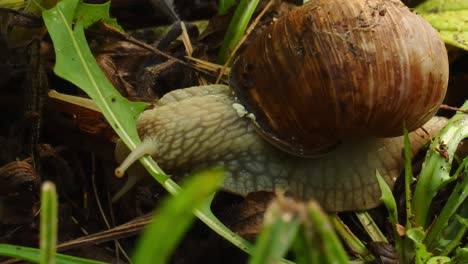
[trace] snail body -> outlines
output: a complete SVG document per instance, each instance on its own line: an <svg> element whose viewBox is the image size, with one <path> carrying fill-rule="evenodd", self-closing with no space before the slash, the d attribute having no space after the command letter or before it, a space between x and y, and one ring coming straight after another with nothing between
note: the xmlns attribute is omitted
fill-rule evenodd
<svg viewBox="0 0 468 264"><path fill-rule="evenodd" d="M167 94L156 103L154 109L143 112L138 120L138 131L142 139L142 144L131 154L138 153L134 158L126 159L117 170L124 170L143 154L150 154L164 170L174 174L191 171L217 165L225 167L226 177L223 188L228 191L242 195L257 191L268 191L281 190L301 199L315 199L328 211L362 210L375 207L379 204L380 192L375 174L377 169L389 185L393 185L404 165L404 161L402 157L403 137L385 138L365 138L349 140L322 157L312 158L304 158L293 155L274 147L257 133L249 117L239 117L237 110L232 106L235 102L229 87L222 85L209 85L176 90ZM420 129L410 133L413 154L427 141L427 137L435 134L446 122L445 118L434 117L423 127L429 134ZM121 161L127 157L129 151L121 141L116 148L116 160Z"/></svg>
<svg viewBox="0 0 468 264"><path fill-rule="evenodd" d="M124 161L115 173L121 176L132 163L145 154L149 154L167 171L189 171L215 165L223 165L227 174L223 187L229 191L243 195L256 191L270 191L281 189L299 198L308 199L315 198L327 211L365 210L379 205L380 192L375 175L377 170L392 187L404 164L401 152L403 145L402 133L404 124L413 131L410 135L414 152L426 141L421 130L415 130L430 120L424 127L432 136L446 121L441 118L432 118L444 96L448 79L448 61L445 49L436 32L421 18L412 13L398 1L366 0L313 1L276 22L251 43L235 63L231 72L231 86L214 85L181 89L168 93L156 103L153 109L144 111L137 121L137 129L143 143L128 155L123 144L118 144L116 150L117 160ZM239 116L239 105L244 106L249 114Z"/></svg>

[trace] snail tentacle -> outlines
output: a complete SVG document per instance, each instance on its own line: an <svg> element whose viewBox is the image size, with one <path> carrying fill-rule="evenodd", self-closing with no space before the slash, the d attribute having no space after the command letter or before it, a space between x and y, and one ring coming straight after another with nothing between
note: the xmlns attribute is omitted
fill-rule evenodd
<svg viewBox="0 0 468 264"><path fill-rule="evenodd" d="M156 142L153 142L149 140L145 140L132 151L115 170L115 175L118 177L122 177L125 173L126 170L134 163L139 159L145 155L151 155L155 153L157 151L156 146Z"/></svg>

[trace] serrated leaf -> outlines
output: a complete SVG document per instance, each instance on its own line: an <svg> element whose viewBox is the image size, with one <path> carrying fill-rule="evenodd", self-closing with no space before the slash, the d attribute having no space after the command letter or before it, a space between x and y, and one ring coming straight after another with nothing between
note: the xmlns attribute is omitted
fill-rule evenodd
<svg viewBox="0 0 468 264"><path fill-rule="evenodd" d="M425 244L424 246L423 240L425 235L423 230L420 228L414 228L407 230L406 236L413 242L413 244L415 255L415 263L420 264L426 264L429 259L430 259L431 255L432 254L427 251Z"/></svg>
<svg viewBox="0 0 468 264"><path fill-rule="evenodd" d="M124 30L118 24L116 19L110 17L110 1L102 4L94 4L80 3L78 6L74 17L83 21L83 27L86 28L97 22L101 20L107 24L112 26L122 31Z"/></svg>
<svg viewBox="0 0 468 264"><path fill-rule="evenodd" d="M56 64L53 70L57 75L71 82L82 89L96 102L106 119L129 148L133 150L141 142L136 131L136 119L139 114L147 105L143 103L130 102L115 90L97 64L88 46L84 33L85 24L82 19L72 26L73 19L76 14L78 6L82 4L77 0L63 0L53 8L43 12L43 18L53 42L56 55ZM238 247L247 252L251 251L252 245L235 234L219 221L211 211L209 201L202 208L195 211L195 215L216 232ZM172 194L179 193L180 187L168 177L150 157L142 157L142 163L154 178L167 190Z"/></svg>
<svg viewBox="0 0 468 264"><path fill-rule="evenodd" d="M442 39L449 44L463 49L468 51L468 1L464 0L428 0L419 5L415 9L415 11L427 20L434 28L438 30Z"/></svg>
<svg viewBox="0 0 468 264"><path fill-rule="evenodd" d="M83 13L80 19L73 25L73 19L78 9L79 0L66 0L59 3L52 9L43 12L43 18L53 42L56 56L56 63L53 71L62 78L71 82L82 89L93 99L108 121L123 141L128 145L133 146L132 142L140 142L136 129L136 123L135 121L139 114L147 105L143 103L135 102L130 102L118 93L101 70L89 48L84 32L84 26L97 19L99 17L95 15L83 21Z"/></svg>

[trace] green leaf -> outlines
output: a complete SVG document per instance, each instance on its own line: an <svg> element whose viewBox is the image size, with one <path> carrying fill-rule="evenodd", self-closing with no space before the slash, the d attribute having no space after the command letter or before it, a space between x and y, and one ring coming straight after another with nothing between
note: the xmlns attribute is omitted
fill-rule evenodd
<svg viewBox="0 0 468 264"><path fill-rule="evenodd" d="M420 228L413 228L408 230L407 230L406 234L409 239L413 242L413 245L415 253L415 263L418 264L426 264L429 259L430 259L431 255L427 250L426 247L423 242L424 235L424 231Z"/></svg>
<svg viewBox="0 0 468 264"><path fill-rule="evenodd" d="M307 205L307 219L309 223L305 225L306 229L306 237L310 239L311 248L320 249L319 256L322 260L316 263L349 263L349 261L346 253L326 214L321 210L319 205L315 202L309 202Z"/></svg>
<svg viewBox="0 0 468 264"><path fill-rule="evenodd" d="M414 191L413 200L413 207L414 221L418 226L426 227L430 216L429 211L432 200L439 190L455 179L449 176L455 151L457 150L459 144L464 138L468 137L468 116L462 113L458 113L449 120L449 122L433 141L427 154L419 177ZM468 110L468 101L460 109ZM442 149L446 155L441 155L440 150Z"/></svg>
<svg viewBox="0 0 468 264"><path fill-rule="evenodd" d="M426 237L425 242L429 250L433 250L439 244L438 240L442 238L444 233L444 229L455 214L460 206L467 200L468 196L468 177L464 176L465 177L460 177L459 182L455 186L449 197L442 210L432 225L430 230ZM468 157L463 160L455 174L452 178L458 178L458 175L463 171L468 172ZM457 228L461 231L466 230L466 226Z"/></svg>
<svg viewBox="0 0 468 264"><path fill-rule="evenodd" d="M452 258L452 263L455 264L461 264L468 263L468 249L465 244L465 246L464 248L460 248L456 250L456 253L453 259Z"/></svg>
<svg viewBox="0 0 468 264"><path fill-rule="evenodd" d="M468 1L464 0L428 0L419 5L415 9L415 11L427 20L432 26L438 30L442 39L449 44L463 49L468 51L468 25L467 21L468 13Z"/></svg>
<svg viewBox="0 0 468 264"><path fill-rule="evenodd" d="M40 263L40 251L39 249L20 246L11 245L5 244L0 244L0 255L19 259L35 263ZM105 264L105 262L96 261L92 260L75 257L62 254L56 254L56 264Z"/></svg>
<svg viewBox="0 0 468 264"><path fill-rule="evenodd" d="M75 15L75 18L83 21L83 28L87 28L93 24L101 20L107 24L112 26L122 31L123 30L117 22L117 20L110 17L110 1L102 4L94 4L80 3L77 8Z"/></svg>
<svg viewBox="0 0 468 264"><path fill-rule="evenodd" d="M438 264L451 263L451 259L449 257L439 256L435 256L437 257L432 257L428 260L426 264Z"/></svg>
<svg viewBox="0 0 468 264"><path fill-rule="evenodd" d="M457 227L455 236L451 236L451 241L445 245L443 249L443 250L438 254L442 256L446 256L448 255L457 247L461 244L461 241L466 238L466 236L468 229L468 218L462 218L461 216L457 215L456 214L456 218L457 222L452 222L452 224L456 229Z"/></svg>
<svg viewBox="0 0 468 264"><path fill-rule="evenodd" d="M117 92L100 68L92 54L87 43L84 33L84 26L97 18L93 17L86 20L86 23L82 20L78 20L74 25L72 23L78 7L78 0L67 0L59 3L53 8L43 12L43 18L53 42L56 56L56 63L54 69L55 74L83 89L96 103L110 124L115 130L123 141L131 146L131 142L139 142L139 138L136 130L135 121L139 114L146 106L146 104L130 102Z"/></svg>
<svg viewBox="0 0 468 264"><path fill-rule="evenodd" d="M224 171L221 169L211 169L196 174L192 177L189 177L187 182L183 186L181 191L177 196L173 196L164 201L161 206L156 212L152 222L147 228L139 242L134 257L132 258L134 263L148 264L155 263L167 263L168 258L179 240L180 240L193 221L194 219L193 211L200 206L219 188L224 177Z"/></svg>
<svg viewBox="0 0 468 264"><path fill-rule="evenodd" d="M42 186L41 197L40 227L40 263L43 264L55 263L56 248L57 236L58 211L57 207L57 195L55 185L51 182L46 181Z"/></svg>
<svg viewBox="0 0 468 264"><path fill-rule="evenodd" d="M400 256L400 260L404 260L408 258L408 250L406 241L401 238L400 234L397 229L399 225L398 220L398 212L395 199L390 188L377 170L376 175L381 192L381 197L380 199L383 203L386 208L389 215L388 219L391 224L393 231L395 239L395 246Z"/></svg>
<svg viewBox="0 0 468 264"><path fill-rule="evenodd" d="M376 175L381 192L381 196L380 200L382 201L386 208L389 214L389 219L390 223L394 226L398 224L398 213L395 199L390 188L377 170Z"/></svg>
<svg viewBox="0 0 468 264"><path fill-rule="evenodd" d="M260 234L256 242L256 244L248 263L251 264L278 263L287 252L291 245L296 234L301 221L298 217L299 212L295 211L296 207L284 205L288 203L287 201L283 202L276 199L269 207L266 212L264 218L264 225Z"/></svg>

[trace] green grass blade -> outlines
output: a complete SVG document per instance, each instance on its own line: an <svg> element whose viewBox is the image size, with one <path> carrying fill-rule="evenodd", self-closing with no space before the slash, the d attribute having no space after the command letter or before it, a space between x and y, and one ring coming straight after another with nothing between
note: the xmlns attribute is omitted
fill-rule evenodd
<svg viewBox="0 0 468 264"><path fill-rule="evenodd" d="M133 259L134 263L144 264L161 263L167 263L168 258L179 240L180 240L193 221L194 219L193 211L212 195L220 187L224 175L224 171L220 169L211 169L196 174L188 179L178 196L173 196L163 202L161 208L158 209L152 222L143 234L139 242Z"/></svg>
<svg viewBox="0 0 468 264"><path fill-rule="evenodd" d="M360 256L364 261L370 262L375 261L374 257L368 250L364 244L348 227L336 214L330 216L330 219L334 226L337 232L344 241L349 248L356 254Z"/></svg>
<svg viewBox="0 0 468 264"><path fill-rule="evenodd" d="M34 263L40 263L40 249L12 245L4 244L0 244L0 255L19 259ZM56 254L56 264L105 264L105 262L96 261L92 260L75 257L62 254Z"/></svg>
<svg viewBox="0 0 468 264"><path fill-rule="evenodd" d="M307 216L310 224L305 226L310 230L307 231L309 235L313 240L310 244L312 247L321 249L321 252L323 259L321 263L349 263L349 261L346 253L326 214L322 211L317 203L313 202L309 202L307 205ZM313 234L317 234L314 236Z"/></svg>
<svg viewBox="0 0 468 264"><path fill-rule="evenodd" d="M450 241L440 253L439 255L444 256L446 256L452 252L456 247L460 245L461 241L466 238L466 236L468 229L468 218L463 218L459 216L456 216L458 221L461 225L461 228L459 228L457 233L455 237Z"/></svg>
<svg viewBox="0 0 468 264"><path fill-rule="evenodd" d="M310 243L312 242L310 238L308 238L306 230L304 226L300 226L296 237L293 243L292 248L295 258L295 263L298 264L321 263L321 256L319 248L314 248Z"/></svg>
<svg viewBox="0 0 468 264"><path fill-rule="evenodd" d="M254 248L254 247L251 243L239 236L227 227L215 216L211 210L211 200L205 202L200 208L195 210L195 214L199 220L203 222L213 230L226 239L234 245L245 252L251 254Z"/></svg>
<svg viewBox="0 0 468 264"><path fill-rule="evenodd" d="M449 174L454 154L459 144L464 138L468 137L468 115L459 113L450 119L449 123L445 127L433 141L427 154L419 177L415 189L413 197L413 206L414 221L418 226L426 227L429 219L429 210L432 200L440 189L452 180ZM468 110L468 100L460 109ZM437 151L442 149L447 156L441 154Z"/></svg>
<svg viewBox="0 0 468 264"><path fill-rule="evenodd" d="M301 221L298 217L299 212L295 211L296 207L283 206L281 201L274 201L265 213L264 221L264 225L260 234L256 242L256 244L248 263L251 264L278 263L287 252L291 246Z"/></svg>
<svg viewBox="0 0 468 264"><path fill-rule="evenodd" d="M377 170L376 175L381 192L381 200L385 206L389 214L389 219L390 223L394 226L398 224L398 212L395 199L390 188Z"/></svg>
<svg viewBox="0 0 468 264"><path fill-rule="evenodd" d="M381 242L388 242L387 238L386 238L378 227L377 225L370 215L366 212L356 212L355 214L358 219L361 223L363 228L366 230L367 234L371 237L372 241Z"/></svg>
<svg viewBox="0 0 468 264"><path fill-rule="evenodd" d="M376 175L379 185L381 192L381 200L386 208L389 215L388 219L391 224L393 231L395 239L395 246L400 256L400 260L404 260L408 258L408 246L406 242L402 238L399 233L397 229L399 225L398 220L398 212L395 199L390 188L377 170Z"/></svg>
<svg viewBox="0 0 468 264"><path fill-rule="evenodd" d="M46 182L42 185L41 196L41 202L40 225L40 264L48 264L55 263L56 248L57 236L58 211L57 200L57 195L55 185L51 182Z"/></svg>
<svg viewBox="0 0 468 264"><path fill-rule="evenodd" d="M463 203L467 201L468 193L468 178L465 174L456 185L453 190L439 215L431 226L431 227L426 237L425 242L429 250L433 250L437 245L439 240L444 232L444 229L457 211L457 210ZM468 157L463 160L462 163L453 177L455 179L457 178L461 171L465 170L465 172L468 172Z"/></svg>
<svg viewBox="0 0 468 264"><path fill-rule="evenodd" d="M236 9L236 10L227 30L222 46L218 55L217 62L220 64L224 64L229 56L236 46L242 37L255 10L260 0L240 0L240 2Z"/></svg>
<svg viewBox="0 0 468 264"><path fill-rule="evenodd" d="M107 79L97 64L90 51L84 35L84 22L79 22L72 28L72 21L80 3L76 0L64 0L51 9L44 12L43 17L53 42L57 60L54 69L59 76L73 83L86 92L96 103L103 113L105 117L131 151L141 142L136 132L136 119L140 112L145 108L147 104L130 102L119 94ZM218 220L212 213L208 205L195 212L196 216L213 230L235 245L248 253L252 248L251 244L236 235ZM167 190L174 195L179 192L180 187L166 175L150 157L144 157L140 160L154 178Z"/></svg>

